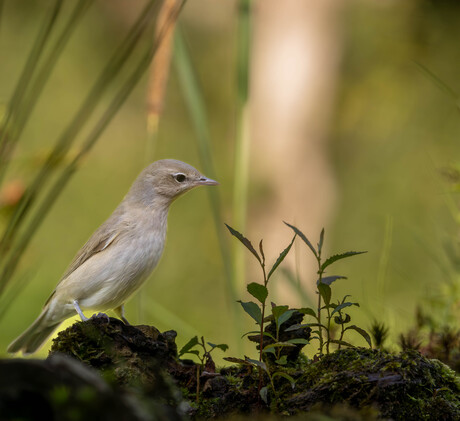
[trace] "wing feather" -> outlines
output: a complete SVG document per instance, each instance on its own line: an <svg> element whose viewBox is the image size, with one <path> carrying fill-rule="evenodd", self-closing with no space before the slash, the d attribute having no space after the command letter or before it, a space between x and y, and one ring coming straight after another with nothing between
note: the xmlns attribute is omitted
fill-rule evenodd
<svg viewBox="0 0 460 421"><path fill-rule="evenodd" d="M99 227L85 244L79 251L59 281L58 285L79 267L93 256L105 250L117 240L124 233L128 230L129 226L126 222L118 221L118 223L114 223L113 218L109 218L104 224ZM56 288L46 302L45 307L54 295L56 291Z"/></svg>

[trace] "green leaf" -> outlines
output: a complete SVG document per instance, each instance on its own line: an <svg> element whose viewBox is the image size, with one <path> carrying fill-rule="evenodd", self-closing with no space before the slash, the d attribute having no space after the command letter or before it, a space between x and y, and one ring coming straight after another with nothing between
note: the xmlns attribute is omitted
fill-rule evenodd
<svg viewBox="0 0 460 421"><path fill-rule="evenodd" d="M294 389L295 385L295 381L291 376L286 373L282 372L275 372L272 377L273 380L276 377L282 377L289 381L290 383L292 388Z"/></svg>
<svg viewBox="0 0 460 421"><path fill-rule="evenodd" d="M181 349L179 352L179 357L186 353L188 353L190 350L192 348L198 344L199 342L198 337L196 336L192 338L181 348Z"/></svg>
<svg viewBox="0 0 460 421"><path fill-rule="evenodd" d="M360 334L366 341L368 343L370 348L372 347L372 344L370 336L365 330L355 325L351 325L353 326L349 326L344 330L348 330L350 329L354 330Z"/></svg>
<svg viewBox="0 0 460 421"><path fill-rule="evenodd" d="M328 328L324 325L319 323L308 323L302 326L309 327L313 326L320 327L321 327L325 329Z"/></svg>
<svg viewBox="0 0 460 421"><path fill-rule="evenodd" d="M344 308L351 306L354 306L352 305L359 307L359 303L345 302L340 304L335 307L331 314L331 316L338 312Z"/></svg>
<svg viewBox="0 0 460 421"><path fill-rule="evenodd" d="M352 347L352 348L355 347L351 344L347 342L340 340L336 340L332 339L328 341L331 343L333 343L338 344L343 346Z"/></svg>
<svg viewBox="0 0 460 421"><path fill-rule="evenodd" d="M299 229L294 226L287 223L287 222L283 222L292 229L307 245L311 250L317 259L318 257L318 256L317 252L311 243L307 238Z"/></svg>
<svg viewBox="0 0 460 421"><path fill-rule="evenodd" d="M262 322L262 317L261 310L257 304L251 301L249 302L245 302L238 300L238 301L241 305L246 313L252 317L256 322L260 326Z"/></svg>
<svg viewBox="0 0 460 421"><path fill-rule="evenodd" d="M265 347L264 346L264 351L265 349L274 348L293 347L295 346L295 345L289 342L275 342L277 343L270 344Z"/></svg>
<svg viewBox="0 0 460 421"><path fill-rule="evenodd" d="M252 364L247 361L243 359L232 357L224 357L223 359L230 362L239 364L248 365L252 366L254 364Z"/></svg>
<svg viewBox="0 0 460 421"><path fill-rule="evenodd" d="M334 282L339 279L347 279L347 277L343 276L326 276L328 277L324 277L321 279L321 283L323 283L327 285L331 285ZM318 278L317 283L318 286L320 280Z"/></svg>
<svg viewBox="0 0 460 421"><path fill-rule="evenodd" d="M306 315L309 315L315 318L317 318L316 313L312 308L305 307L298 310L300 312Z"/></svg>
<svg viewBox="0 0 460 421"><path fill-rule="evenodd" d="M252 334L256 334L260 335L260 331L249 331L251 332L247 332L240 338L243 338L248 335ZM264 331L263 334L263 335L268 337L275 341L276 341L276 339L273 335L268 332Z"/></svg>
<svg viewBox="0 0 460 421"><path fill-rule="evenodd" d="M278 258L268 274L267 279L268 280L285 258L289 252L291 248L296 237L296 235L295 234L292 240L288 246L281 252Z"/></svg>
<svg viewBox="0 0 460 421"><path fill-rule="evenodd" d="M331 256L321 265L321 270L323 271L329 266L335 262L342 259L361 254L366 253L368 253L366 251L362 252L348 251L350 252L347 252Z"/></svg>
<svg viewBox="0 0 460 421"><path fill-rule="evenodd" d="M320 234L320 237L318 245L318 254L321 254L324 238L324 228L323 228Z"/></svg>
<svg viewBox="0 0 460 421"><path fill-rule="evenodd" d="M293 331L304 328L309 327L309 325L307 324L296 324L289 327L290 328L285 329L285 332Z"/></svg>
<svg viewBox="0 0 460 421"><path fill-rule="evenodd" d="M278 320L281 315L287 311L289 307L287 305L277 306L272 303L272 313L275 320L275 321Z"/></svg>
<svg viewBox="0 0 460 421"><path fill-rule="evenodd" d="M262 264L262 263L261 259L249 240L240 233L229 226L230 225L225 224L228 229L232 235L238 239L252 254L256 257L260 264Z"/></svg>
<svg viewBox="0 0 460 421"><path fill-rule="evenodd" d="M286 342L294 344L301 344L305 345L309 344L309 340L302 338L294 338L286 341Z"/></svg>
<svg viewBox="0 0 460 421"><path fill-rule="evenodd" d="M251 359L247 357L245 357L245 360L253 365L263 369L265 372L269 373L268 369L265 363L262 361Z"/></svg>
<svg viewBox="0 0 460 421"><path fill-rule="evenodd" d="M296 311L292 309L286 311L279 317L277 321L278 329L282 324L290 319L295 312Z"/></svg>
<svg viewBox="0 0 460 421"><path fill-rule="evenodd" d="M332 293L329 285L323 283L319 283L317 286L319 292L324 301L325 304L328 305L330 304L331 296Z"/></svg>
<svg viewBox="0 0 460 421"><path fill-rule="evenodd" d="M263 249L263 239L261 239L259 245L259 250L261 254L262 258L262 262L265 263L265 257Z"/></svg>
<svg viewBox="0 0 460 421"><path fill-rule="evenodd" d="M220 349L225 352L230 347L226 344L214 344L210 342L207 342L209 346L211 346L212 349L216 348Z"/></svg>
<svg viewBox="0 0 460 421"><path fill-rule="evenodd" d="M263 304L268 296L268 290L264 285L254 282L247 285L247 291L255 298L261 303Z"/></svg>
<svg viewBox="0 0 460 421"><path fill-rule="evenodd" d="M323 324L315 323L309 323L305 324L299 324L293 325L286 329L285 328L285 332L292 331L308 327L316 326L326 328Z"/></svg>
<svg viewBox="0 0 460 421"><path fill-rule="evenodd" d="M334 322L339 325L346 324L350 322L351 320L351 316L350 318L349 314L345 314L345 317L337 316L334 317Z"/></svg>
<svg viewBox="0 0 460 421"><path fill-rule="evenodd" d="M287 363L287 357L288 356L284 355L279 358L280 359L275 360L275 363L279 365L286 365Z"/></svg>
<svg viewBox="0 0 460 421"><path fill-rule="evenodd" d="M348 297L350 297L352 296L348 294L346 295L345 295L340 303L340 304L345 302Z"/></svg>
<svg viewBox="0 0 460 421"><path fill-rule="evenodd" d="M259 393L262 400L268 405L268 386L265 386L261 388Z"/></svg>

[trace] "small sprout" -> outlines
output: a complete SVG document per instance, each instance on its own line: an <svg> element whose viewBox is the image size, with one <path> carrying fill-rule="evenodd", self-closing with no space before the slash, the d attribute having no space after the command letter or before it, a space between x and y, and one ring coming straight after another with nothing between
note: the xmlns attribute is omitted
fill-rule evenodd
<svg viewBox="0 0 460 421"><path fill-rule="evenodd" d="M399 340L399 344L403 351L404 350L419 350L421 346L422 343L419 337L417 332L413 330L410 330L406 335L402 334L400 335Z"/></svg>
<svg viewBox="0 0 460 421"><path fill-rule="evenodd" d="M262 387L262 373L264 372L268 375L273 391L276 394L272 378L272 374L264 361L264 354L273 354L281 366L287 363L287 358L283 358L280 351L284 347L296 346L292 343L283 343L279 341L279 335L280 327L291 318L295 310L289 310L287 306L277 306L272 303L272 316L276 326L276 337L264 331L265 323L267 319L265 315L267 305L268 293L268 282L290 251L297 235L294 235L291 241L285 249L281 252L273 265L267 275L265 254L262 239L259 243L259 250L260 254L256 251L249 239L228 225L226 225L230 233L236 238L252 253L259 263L262 271L262 283L253 282L247 285L247 290L250 295L256 299L258 303L251 301L247 302L239 301L243 309L260 327L258 334L259 361L245 358L245 363L253 366L259 368L259 393L263 401L267 403L268 399L268 391L266 387ZM274 341L269 345L264 347L264 336L268 336ZM256 332L250 332L242 336L255 333Z"/></svg>
<svg viewBox="0 0 460 421"><path fill-rule="evenodd" d="M323 261L322 256L322 250L324 242L324 229L321 231L317 250L305 235L295 226L285 223L289 227L294 231L297 236L301 238L313 253L317 261L319 277L316 284L318 297L318 304L316 312L309 308L303 309L304 313L315 318L317 323L310 323L309 326L316 326L320 329L314 332L318 334L311 337L319 339L319 356L323 356L324 350L329 354L331 342L337 344L339 348L346 344L343 340L344 333L348 330L354 330L360 334L366 341L371 346L370 336L365 330L354 325L345 327L351 321L351 317L343 312L344 308L360 305L357 303L346 301L348 296L344 297L341 302L336 303L332 303L332 284L338 280L347 278L339 275L323 276L326 269L339 260L365 253L367 252L350 251L330 256ZM341 326L340 340L333 340L333 328L332 321ZM327 315L325 324L321 316L325 309Z"/></svg>
<svg viewBox="0 0 460 421"><path fill-rule="evenodd" d="M374 320L371 326L370 330L372 337L374 341L374 347L378 349L382 349L384 344L384 343L388 337L389 328L388 330L388 328L383 322L381 323L376 320Z"/></svg>
<svg viewBox="0 0 460 421"><path fill-rule="evenodd" d="M209 342L205 343L204 336L199 340L197 336L194 336L182 347L178 354L180 358L181 357L186 354L191 354L197 356L200 362L197 366L196 375L196 402L199 403L200 393L200 377L206 366L211 362L212 364L211 352L215 349L219 349L225 352L228 348L228 344L216 344ZM198 346L202 349L202 355L198 349L192 349ZM210 348L208 351L207 344Z"/></svg>

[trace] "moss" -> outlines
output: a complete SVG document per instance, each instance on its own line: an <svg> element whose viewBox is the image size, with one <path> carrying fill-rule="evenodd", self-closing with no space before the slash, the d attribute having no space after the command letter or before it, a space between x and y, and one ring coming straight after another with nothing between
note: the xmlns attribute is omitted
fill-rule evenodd
<svg viewBox="0 0 460 421"><path fill-rule="evenodd" d="M454 372L437 360L428 360L416 351L406 351L396 356L383 351L355 348L338 351L324 357L319 361L311 364L297 381L298 393L287 400L286 407L294 408L291 413L310 410L315 404L332 405L339 403L346 403L353 407L364 408L377 405L381 416L399 420L432 419L433 414L440 414L437 419L450 420L460 419L459 381Z"/></svg>
<svg viewBox="0 0 460 421"><path fill-rule="evenodd" d="M270 369L287 373L296 380L295 389L284 377L278 376L274 379L275 394L265 373L262 378L262 385L268 385L268 405L259 396L259 371L248 365L225 367L218 373L203 373L201 380L200 402L196 405L196 363L178 360L173 333L160 333L155 328L146 326L126 326L116 319L96 320L90 322L78 323L60 334L52 350L64 352L102 371L108 379L113 378L116 383L144 390L147 396L162 392L168 388L168 378L161 373L167 372L189 402L188 413L192 418L211 419L238 414L274 413L302 417L307 411L311 414L318 411L331 415L337 413L334 408L345 408L359 419L376 419L376 414L381 418L400 420L460 419L460 380L452 370L438 360L429 360L416 351L407 350L397 354L391 354L385 351L359 348L344 349L322 357L317 361L311 361L302 356L291 362L289 367L272 365ZM166 395L166 401L174 405L173 395Z"/></svg>

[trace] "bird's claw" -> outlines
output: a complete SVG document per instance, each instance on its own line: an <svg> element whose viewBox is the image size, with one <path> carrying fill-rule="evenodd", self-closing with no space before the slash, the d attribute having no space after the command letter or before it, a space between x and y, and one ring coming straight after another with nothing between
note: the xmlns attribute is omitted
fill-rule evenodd
<svg viewBox="0 0 460 421"><path fill-rule="evenodd" d="M110 317L107 314L100 312L96 314L93 314L91 317L91 319L104 319L109 325L110 321Z"/></svg>

